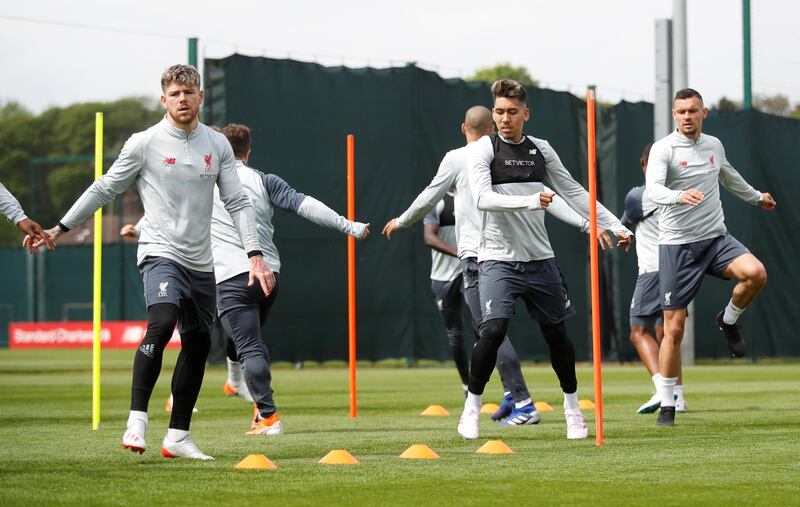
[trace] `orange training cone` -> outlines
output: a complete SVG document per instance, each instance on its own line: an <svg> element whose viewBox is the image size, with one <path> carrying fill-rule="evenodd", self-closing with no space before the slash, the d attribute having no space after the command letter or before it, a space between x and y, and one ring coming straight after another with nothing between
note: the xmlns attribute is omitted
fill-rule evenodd
<svg viewBox="0 0 800 507"><path fill-rule="evenodd" d="M553 407L548 403L544 401L539 401L535 402L535 407L537 411L542 412L550 412L554 411Z"/></svg>
<svg viewBox="0 0 800 507"><path fill-rule="evenodd" d="M441 405L434 404L426 408L420 415L427 416L447 416L451 414Z"/></svg>
<svg viewBox="0 0 800 507"><path fill-rule="evenodd" d="M595 405L591 400L587 399L581 399L583 400L579 400L579 405L580 409L585 410L593 410L595 407Z"/></svg>
<svg viewBox="0 0 800 507"><path fill-rule="evenodd" d="M318 463L325 464L359 464L358 460L354 457L346 450L331 450L328 454L318 461Z"/></svg>
<svg viewBox="0 0 800 507"><path fill-rule="evenodd" d="M438 459L439 455L426 445L422 444L414 444L401 454L399 457L405 459Z"/></svg>
<svg viewBox="0 0 800 507"><path fill-rule="evenodd" d="M235 466L236 469L275 469L278 467L263 454L253 454L249 455Z"/></svg>
<svg viewBox="0 0 800 507"><path fill-rule="evenodd" d="M485 454L513 454L513 450L509 447L501 440L490 440L475 452Z"/></svg>
<svg viewBox="0 0 800 507"><path fill-rule="evenodd" d="M483 414L492 414L498 410L499 406L495 403L485 403L482 407L480 413Z"/></svg>

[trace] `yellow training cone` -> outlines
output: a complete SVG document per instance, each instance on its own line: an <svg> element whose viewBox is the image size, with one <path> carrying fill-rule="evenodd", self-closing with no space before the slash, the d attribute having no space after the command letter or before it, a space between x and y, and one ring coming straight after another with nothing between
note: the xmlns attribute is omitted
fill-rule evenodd
<svg viewBox="0 0 800 507"><path fill-rule="evenodd" d="M537 401L539 402L535 402L535 407L537 411L542 412L550 412L554 411L553 407L548 403L544 401Z"/></svg>
<svg viewBox="0 0 800 507"><path fill-rule="evenodd" d="M437 404L434 404L425 409L420 415L427 416L446 416L450 415L448 411L442 406Z"/></svg>
<svg viewBox="0 0 800 507"><path fill-rule="evenodd" d="M346 450L331 450L328 454L318 461L318 463L325 464L359 464L358 460L354 457Z"/></svg>
<svg viewBox="0 0 800 507"><path fill-rule="evenodd" d="M579 400L579 408L583 410L593 410L595 407L594 403L591 400L587 399L581 399L583 400Z"/></svg>
<svg viewBox="0 0 800 507"><path fill-rule="evenodd" d="M407 459L438 459L439 455L426 445L422 444L415 444L410 447L399 456L400 458Z"/></svg>
<svg viewBox="0 0 800 507"><path fill-rule="evenodd" d="M509 447L501 440L489 440L488 442L479 448L476 452L486 454L512 454L513 450Z"/></svg>
<svg viewBox="0 0 800 507"><path fill-rule="evenodd" d="M499 408L498 404L492 403L487 403L482 406L480 413L483 414L492 414L497 411Z"/></svg>
<svg viewBox="0 0 800 507"><path fill-rule="evenodd" d="M275 469L278 467L263 454L253 454L249 455L235 466L236 469Z"/></svg>

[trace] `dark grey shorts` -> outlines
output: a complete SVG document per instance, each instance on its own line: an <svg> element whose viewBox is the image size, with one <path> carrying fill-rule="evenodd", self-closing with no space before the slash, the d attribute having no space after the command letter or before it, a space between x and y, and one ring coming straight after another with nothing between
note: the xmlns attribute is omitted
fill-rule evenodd
<svg viewBox="0 0 800 507"><path fill-rule="evenodd" d="M631 326L653 327L657 323L663 323L662 314L662 309L660 304L661 298L659 287L659 272L643 273L638 276L633 296L631 302L629 314Z"/></svg>
<svg viewBox="0 0 800 507"><path fill-rule="evenodd" d="M481 308L479 288L480 270L476 257L470 257L461 261L460 266L462 271L463 285L463 295L471 314L474 328L477 329L482 320L482 312Z"/></svg>
<svg viewBox="0 0 800 507"><path fill-rule="evenodd" d="M153 304L170 303L179 307L178 329L180 333L196 330L203 332L211 332L216 312L216 287L214 273L197 271L183 266L175 261L164 257L151 256L145 258L139 266L143 279L145 303L148 308Z"/></svg>
<svg viewBox="0 0 800 507"><path fill-rule="evenodd" d="M459 274L454 280L446 281L431 280L431 287L437 307L444 321L449 336L464 336L464 330L463 314L464 300L462 274Z"/></svg>
<svg viewBox="0 0 800 507"><path fill-rule="evenodd" d="M724 236L680 245L659 245L659 262L660 300L662 308L666 310L686 308L699 291L704 274L708 274L724 279L723 273L730 263L737 258L750 252L729 233Z"/></svg>
<svg viewBox="0 0 800 507"><path fill-rule="evenodd" d="M509 318L514 315L514 306L518 298L522 298L527 307L530 317L546 324L556 324L575 314L568 296L566 283L555 259L551 258L539 261L518 262L498 261L485 261L480 264L480 298L484 321L500 318Z"/></svg>

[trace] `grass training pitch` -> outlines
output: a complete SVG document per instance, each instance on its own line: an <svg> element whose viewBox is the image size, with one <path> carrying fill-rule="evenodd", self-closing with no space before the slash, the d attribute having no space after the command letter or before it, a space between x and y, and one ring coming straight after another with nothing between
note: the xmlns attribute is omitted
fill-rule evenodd
<svg viewBox="0 0 800 507"><path fill-rule="evenodd" d="M655 428L655 415L635 415L636 408L649 397L652 384L642 365L604 365L605 448L594 446L594 412L585 410L591 438L581 441L567 441L558 384L548 364L523 368L534 398L551 403L556 411L543 414L539 426L499 427L482 415L480 440L464 442L455 431L463 400L455 368L361 368L358 375L359 417L349 418L346 368L277 369L273 372L276 400L287 434L275 437L246 437L253 406L223 394L224 367L208 368L192 426L192 437L203 451L217 458L214 462L163 459L159 448L169 420L164 408L176 353L167 351L162 374L151 401L148 449L142 456L122 450L120 442L128 412L133 351L104 351L101 430L91 431L91 351L2 351L0 359L0 505L99 504L174 505L458 505L520 503L531 505L668 503L672 505L800 505L800 364L730 364L687 367L684 372L689 414L678 414L675 428ZM278 466L276 470L234 470L234 465L253 452L264 454ZM323 465L316 462L333 449L346 449L361 462L356 465ZM412 444L426 444L441 457L434 460L405 460L397 457ZM515 453L503 455L475 454L489 439L502 439ZM578 372L580 398L592 398L591 368L582 366ZM484 395L484 402L500 402L501 394L496 372ZM419 416L429 404L442 404L452 415L441 417Z"/></svg>

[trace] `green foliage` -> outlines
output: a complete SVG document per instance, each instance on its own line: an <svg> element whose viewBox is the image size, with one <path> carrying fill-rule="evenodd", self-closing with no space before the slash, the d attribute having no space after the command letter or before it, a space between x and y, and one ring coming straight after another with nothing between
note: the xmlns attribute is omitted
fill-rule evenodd
<svg viewBox="0 0 800 507"><path fill-rule="evenodd" d="M27 213L44 226L50 226L61 217L68 207L90 183L93 177L93 162L32 164L33 158L93 155L95 139L95 112L104 112L104 153L113 155L117 154L126 140L132 133L143 130L156 123L164 113L157 101L144 98L126 98L106 103L100 102L77 104L66 107L53 107L36 116L18 103L13 101L0 105L0 168L0 180L18 199ZM3 220L0 223L0 244L17 244L20 235L14 226Z"/></svg>
<svg viewBox="0 0 800 507"><path fill-rule="evenodd" d="M742 110L742 106L741 102L735 101L723 96L715 107L721 111L738 111Z"/></svg>
<svg viewBox="0 0 800 507"><path fill-rule="evenodd" d="M467 79L469 81L482 81L490 84L501 79L512 79L520 82L526 86L538 86L538 81L531 77L527 69L523 66L515 67L505 61L492 67L486 67L477 70L475 74Z"/></svg>
<svg viewBox="0 0 800 507"><path fill-rule="evenodd" d="M538 505L603 506L654 504L667 493L673 505L795 505L800 494L797 469L800 441L797 430L800 369L797 364L771 365L732 364L685 367L689 413L678 415L675 428L655 428L655 416L635 415L636 408L650 396L651 382L643 366L604 365L605 447L594 446L594 411L585 411L592 438L581 441L567 441L559 386L549 364L523 368L537 400L549 402L556 411L542 413L542 422L537 426L499 427L481 415L481 440L467 442L456 435L456 426L464 401L454 368L359 368L359 418L349 418L346 368L273 369L273 386L286 434L274 437L246 437L253 408L240 399L224 397L221 387L225 379L224 367L208 368L191 429L193 440L217 461L165 460L158 451L170 417L163 409L177 353L169 350L164 357L164 368L151 400L146 452L140 456L119 448L129 408L131 351L103 351L101 424L98 431L91 431L91 368L88 350L0 351L0 478L0 505L241 505L265 503L280 505L495 505L518 501ZM233 465L252 453L263 453L279 467L274 471L235 470ZM397 456L412 444L425 443L441 456L436 460L403 460ZM353 466L317 464L331 449L348 449L361 463ZM489 439L501 439L515 451L510 455L482 455L474 452ZM580 397L591 398L591 368L578 368ZM452 415L444 417L423 417L418 414L432 403L442 404ZM500 402L501 387L496 374L487 388L484 401Z"/></svg>

